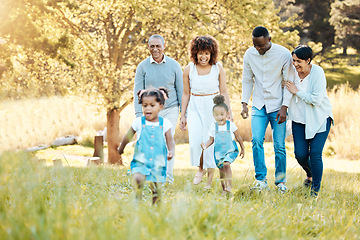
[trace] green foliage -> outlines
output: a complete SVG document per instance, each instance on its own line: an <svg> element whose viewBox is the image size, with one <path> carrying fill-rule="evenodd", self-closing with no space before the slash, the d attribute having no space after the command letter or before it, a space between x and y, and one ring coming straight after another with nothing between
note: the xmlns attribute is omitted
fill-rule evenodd
<svg viewBox="0 0 360 240"><path fill-rule="evenodd" d="M188 63L187 48L189 42L195 35L212 34L219 40L222 54L221 58L228 73L231 86L240 78L243 52L251 45L251 30L258 25L264 25L271 31L274 41L293 48L298 40L295 32L283 33L283 29L297 24L293 19L281 21L271 0L261 1L212 1L206 0L198 1L192 0L171 2L166 0L152 1L147 0L129 1L109 1L99 0L91 1L53 0L20 0L8 1L2 6L6 13L2 18L3 22L0 26L0 39L5 39L5 44L0 45L7 52L9 61L21 66L22 72L18 67L10 74L3 76L8 87L19 89L6 96L21 96L19 85L15 86L10 83L22 73L26 75L21 78L20 90L37 92L33 94L62 94L79 91L89 93L94 93L105 106L111 109L121 107L120 101L131 101L131 92L135 69L138 63L149 54L146 48L147 39L154 33L160 33L165 37L167 45L167 54L176 59L184 66ZM33 88L37 81L44 90ZM33 57L33 52L40 52L39 56ZM10 45L15 51L8 50ZM19 62L19 55L24 60ZM46 87L52 84L52 89Z"/></svg>
<svg viewBox="0 0 360 240"><path fill-rule="evenodd" d="M331 13L330 23L334 26L336 35L335 39L337 43L345 48L349 47L353 47L359 51L360 49L360 5L358 0L350 0L342 1L336 0L331 6Z"/></svg>
<svg viewBox="0 0 360 240"><path fill-rule="evenodd" d="M261 194L251 193L248 187L254 179L245 171L234 171L233 184L235 188L233 196L222 196L219 182L214 182L214 189L209 191L204 190L202 185L194 186L191 181L195 171L175 171L176 180L173 185L163 187L163 200L160 206L151 206L151 194L148 186L145 187L144 200L137 203L134 198L131 178L126 175L126 169L102 166L85 168L44 166L35 159L24 153L9 153L0 155L0 180L2 184L0 191L0 239L7 239L174 239L309 239L313 238L324 239L358 239L360 235L359 206L360 202L358 184L360 180L360 174L325 171L320 195L318 199L306 197L308 192L300 186L304 176L295 171L291 171L288 183L289 192L284 195L278 193L272 184L270 192Z"/></svg>
<svg viewBox="0 0 360 240"><path fill-rule="evenodd" d="M293 15L296 19L301 20L301 23L296 25L290 26L290 29L297 29L302 40L301 42L305 43L308 41L313 41L317 43L322 43L322 53L326 51L327 48L331 46L334 42L335 31L333 26L329 22L331 8L331 4L335 0L325 0L321 1L315 0L274 0L277 6L281 7L280 15L282 19L288 18Z"/></svg>

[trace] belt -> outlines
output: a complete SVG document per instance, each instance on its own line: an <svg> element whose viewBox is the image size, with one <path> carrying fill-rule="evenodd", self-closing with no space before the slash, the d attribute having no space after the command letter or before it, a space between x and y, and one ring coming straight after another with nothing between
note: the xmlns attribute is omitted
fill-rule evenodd
<svg viewBox="0 0 360 240"><path fill-rule="evenodd" d="M215 95L219 93L219 91L214 93L208 94L197 94L191 93L191 95L196 96L208 96Z"/></svg>

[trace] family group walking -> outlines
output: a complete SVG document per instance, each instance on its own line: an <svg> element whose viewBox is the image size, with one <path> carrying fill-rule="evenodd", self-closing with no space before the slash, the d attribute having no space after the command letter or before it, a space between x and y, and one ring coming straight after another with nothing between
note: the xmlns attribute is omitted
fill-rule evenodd
<svg viewBox="0 0 360 240"><path fill-rule="evenodd" d="M199 184L207 172L206 190L211 187L214 170L218 167L224 194L232 190L231 180L232 176L231 164L239 155L243 158L245 154L244 144L237 127L233 122L230 100L226 85L226 76L222 64L218 61L219 47L218 43L211 35L198 36L191 40L189 47L190 62L183 71L179 63L164 54L166 43L161 35L152 35L147 44L151 55L140 63L136 69L134 89L134 101L136 118L120 144L118 151L121 155L126 145L136 133L137 139L133 159L131 163L131 172L136 183L137 198L141 198L144 181L150 181L153 194L153 204L160 199L159 183L175 181L173 176L175 145L173 138L180 110L181 115L179 125L181 130L188 129L191 165L198 168L193 181L194 184ZM245 52L242 82L242 110L241 114L244 119L249 117L248 105L252 94L251 120L253 161L255 169L255 181L251 189L260 191L268 190L267 173L263 143L267 126L271 125L275 157L275 184L281 193L286 192L286 152L285 148L286 122L289 118L292 122L295 157L307 174L303 184L311 189L312 196L317 196L320 189L323 169L322 152L333 120L331 104L327 96L325 75L322 68L311 63L313 55L311 48L305 45L297 46L291 54L286 48L271 42L271 36L266 28L259 26L252 31L253 46ZM235 140L240 144L239 149Z"/></svg>

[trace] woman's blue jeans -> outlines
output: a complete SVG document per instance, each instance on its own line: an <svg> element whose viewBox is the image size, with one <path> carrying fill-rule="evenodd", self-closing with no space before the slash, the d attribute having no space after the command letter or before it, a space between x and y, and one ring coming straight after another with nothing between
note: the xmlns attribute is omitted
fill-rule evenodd
<svg viewBox="0 0 360 240"><path fill-rule="evenodd" d="M315 134L313 138L309 139L305 139L305 124L295 123L297 122L292 122L292 128L294 145L294 149L295 157L300 165L305 171L308 177L312 177L312 184L311 189L314 194L318 193L320 189L323 171L322 152L331 127L331 119L330 116L327 120L326 131L319 133Z"/></svg>
<svg viewBox="0 0 360 240"><path fill-rule="evenodd" d="M275 120L277 115L278 111L270 113L266 113L266 108L264 107L259 110L252 106L251 120L252 136L252 144L253 158L255 169L255 177L257 180L266 181L267 171L265 160L264 148L263 144L264 142L266 129L269 123L270 123L272 130L272 135L274 147L275 157L275 184L286 181L286 157L285 142L286 122L280 124Z"/></svg>

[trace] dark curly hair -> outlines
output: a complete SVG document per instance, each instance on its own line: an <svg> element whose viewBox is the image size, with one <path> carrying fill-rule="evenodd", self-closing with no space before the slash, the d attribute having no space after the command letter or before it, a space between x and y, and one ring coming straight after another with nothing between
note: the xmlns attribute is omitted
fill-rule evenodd
<svg viewBox="0 0 360 240"><path fill-rule="evenodd" d="M154 96L156 97L156 101L160 103L162 105L164 105L165 102L164 93L168 99L169 96L167 88L161 87L157 89L155 88L140 90L137 92L138 98L138 103L141 104L142 104L142 101L143 97Z"/></svg>
<svg viewBox="0 0 360 240"><path fill-rule="evenodd" d="M228 113L229 109L226 103L225 102L225 98L224 96L220 94L220 95L215 96L213 99L214 104L215 104L213 108L214 111L215 107L223 107Z"/></svg>
<svg viewBox="0 0 360 240"><path fill-rule="evenodd" d="M190 59L196 64L198 64L197 54L201 51L206 51L206 50L210 51L211 55L210 59L209 64L212 65L216 64L218 56L219 50L219 45L217 40L213 37L209 35L206 35L202 36L197 36L190 41L189 50L190 55Z"/></svg>

